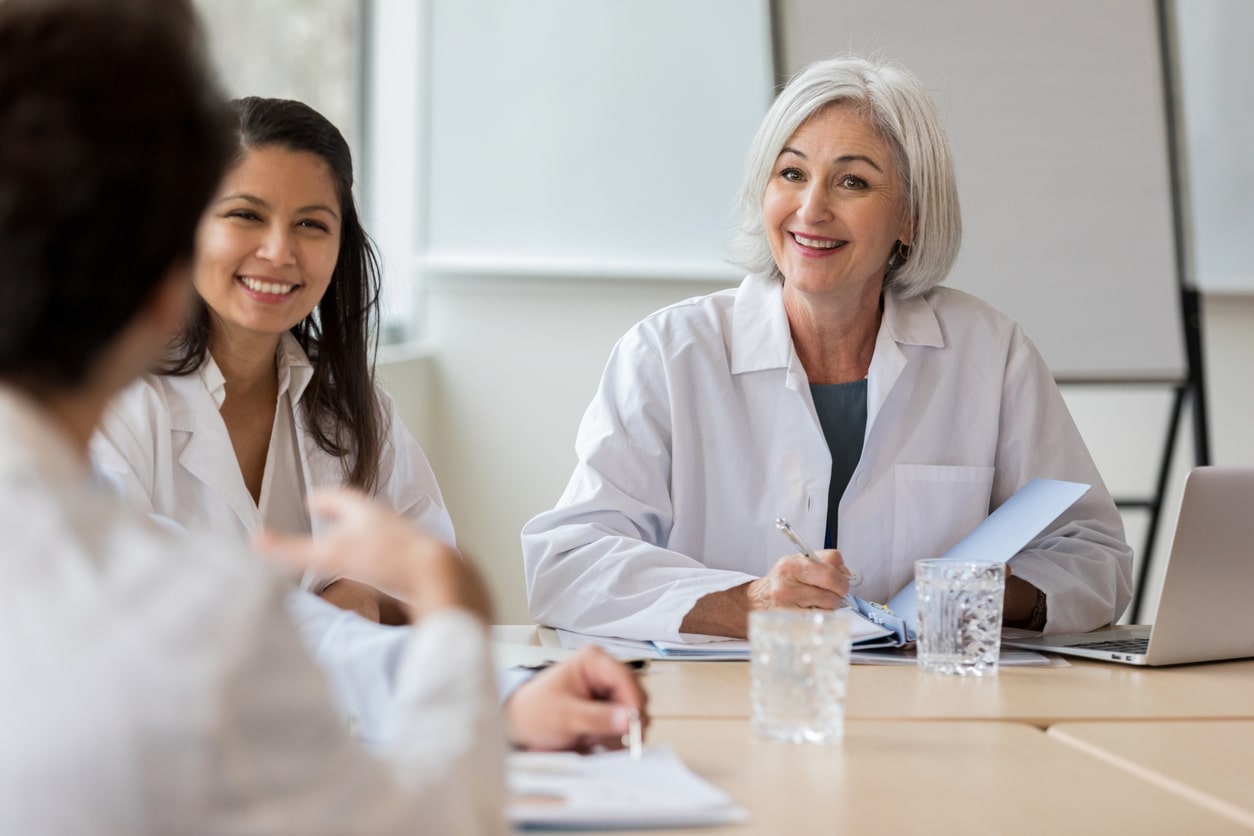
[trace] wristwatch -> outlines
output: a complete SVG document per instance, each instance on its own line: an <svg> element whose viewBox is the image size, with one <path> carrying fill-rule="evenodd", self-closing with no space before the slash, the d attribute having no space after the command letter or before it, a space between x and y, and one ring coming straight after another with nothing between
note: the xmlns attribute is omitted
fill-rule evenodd
<svg viewBox="0 0 1254 836"><path fill-rule="evenodd" d="M1043 630L1047 620L1047 597L1045 592L1038 589L1036 601L1031 615L1022 626L1025 629L1038 632Z"/></svg>

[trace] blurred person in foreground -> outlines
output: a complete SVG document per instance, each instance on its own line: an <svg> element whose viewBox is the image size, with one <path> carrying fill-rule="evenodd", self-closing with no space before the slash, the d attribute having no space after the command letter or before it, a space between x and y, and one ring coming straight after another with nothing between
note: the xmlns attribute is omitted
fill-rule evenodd
<svg viewBox="0 0 1254 836"><path fill-rule="evenodd" d="M313 510L332 522L319 541L268 536L262 544L291 567L356 579L406 601L412 618L396 679L393 741L377 756L352 739L329 703L326 683L282 609L287 584L235 541L181 537L121 503L92 479L87 446L107 402L155 362L184 319L191 292L190 267L196 225L234 150L224 105L206 74L198 25L188 4L174 0L5 0L0 5L0 494L1 564L10 578L0 603L0 651L9 681L0 703L16 719L0 753L0 833L502 833L501 716L489 664L486 594L474 569L448 546L351 491L316 495Z"/></svg>

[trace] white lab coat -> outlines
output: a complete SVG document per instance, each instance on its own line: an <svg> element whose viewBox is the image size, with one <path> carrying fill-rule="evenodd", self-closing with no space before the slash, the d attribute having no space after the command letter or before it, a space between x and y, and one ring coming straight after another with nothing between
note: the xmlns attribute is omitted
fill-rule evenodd
<svg viewBox="0 0 1254 836"><path fill-rule="evenodd" d="M182 376L146 375L113 400L90 449L97 470L137 508L186 531L234 537L244 544L263 527L263 514L245 485L220 409L225 395L223 376L211 356L197 372ZM379 746L394 734L388 709L395 693L396 665L406 641L405 632L372 623L300 592L287 596L286 605L308 647L331 680L337 707L363 740ZM289 415L276 415L276 428L285 419L296 427L294 443L277 431L272 437L267 464L269 489L291 491L300 495L269 497L274 507L304 515L305 529L317 536L323 523L302 510L307 495L316 488L341 486L346 482L342 462L321 449L311 435L299 400L313 373L310 363L294 337L284 333L277 353L281 406L286 405ZM378 390L387 432L376 498L448 544L454 545L454 531L433 472L418 444L399 419L389 396ZM316 592L330 580L307 575L302 585ZM278 473L286 467L298 473Z"/></svg>
<svg viewBox="0 0 1254 836"><path fill-rule="evenodd" d="M752 275L738 288L684 301L647 317L618 342L578 432L576 469L556 507L532 519L521 532L530 611L537 622L593 634L640 639L676 639L683 617L700 597L761 577L781 557L796 550L773 525L777 517L787 517L805 541L818 548L824 541L831 461L802 366L794 349L778 283ZM867 420L862 457L839 504L838 546L846 563L864 574L857 595L883 603L912 579L913 560L939 556L1032 477L1088 482L1093 489L1012 560L1013 572L1047 593L1049 631L1087 630L1114 620L1130 601L1131 556L1118 514L1044 362L1018 325L966 293L940 287L920 298L902 299L888 293L868 377Z"/></svg>
<svg viewBox="0 0 1254 836"><path fill-rule="evenodd" d="M0 833L151 834L177 833L430 834L502 832L502 735L485 631L468 614L453 610L435 614L409 633L392 706L398 733L385 758L374 758L351 739L329 706L325 684L279 604L286 588L265 565L229 540L179 538L95 487L86 468L46 414L12 391L0 386L0 527L6 540L0 556L7 582L0 590L0 659L4 660L6 687L0 691L0 709L10 720L0 752Z"/></svg>
<svg viewBox="0 0 1254 836"><path fill-rule="evenodd" d="M212 357L196 372L181 376L146 375L113 401L91 446L95 465L144 511L169 519L191 532L235 533L243 543L263 526L261 513L246 487L220 409L224 395L223 377ZM454 545L454 530L432 470L419 445L400 420L389 396L378 390L386 433L376 498L450 545ZM339 487L346 482L343 463L320 448L311 434L299 400L312 374L309 362L292 335L284 334L279 346L278 365L295 424L301 486L306 494L318 487ZM286 449L270 450L275 461L293 458ZM320 519L310 520L312 533L319 534Z"/></svg>

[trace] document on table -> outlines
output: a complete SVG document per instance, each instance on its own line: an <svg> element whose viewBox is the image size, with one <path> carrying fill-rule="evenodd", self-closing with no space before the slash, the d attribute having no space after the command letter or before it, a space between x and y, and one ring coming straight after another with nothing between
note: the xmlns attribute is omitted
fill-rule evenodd
<svg viewBox="0 0 1254 836"><path fill-rule="evenodd" d="M596 644L608 652L621 658L640 658L717 661L724 660L747 660L750 655L750 642L745 640L694 634L681 634L684 640L679 642L659 641L639 641L615 638L596 637L560 629L557 634L563 648L574 650L588 644ZM851 639L856 650L896 646L896 640L891 632L860 617L851 610L843 609L836 613L849 622Z"/></svg>
<svg viewBox="0 0 1254 836"><path fill-rule="evenodd" d="M639 659L643 658L679 661L747 661L751 655L750 641L691 634L689 642L651 642L599 637L558 629L556 633L562 649L573 650L592 644L621 659ZM851 663L874 665L915 665L916 661L913 647L902 647L897 644L897 639L885 630L873 634L877 638L852 645ZM1055 666L1050 657L1033 651L1003 649L998 663L1003 666ZM846 613L853 630L870 634L878 628L847 609L838 611Z"/></svg>
<svg viewBox="0 0 1254 836"><path fill-rule="evenodd" d="M513 753L508 758L506 817L516 828L527 830L625 829L696 826L747 822L748 814L726 793L692 773L667 745L649 745L640 759L633 759L627 751L604 752L588 755L568 753Z"/></svg>

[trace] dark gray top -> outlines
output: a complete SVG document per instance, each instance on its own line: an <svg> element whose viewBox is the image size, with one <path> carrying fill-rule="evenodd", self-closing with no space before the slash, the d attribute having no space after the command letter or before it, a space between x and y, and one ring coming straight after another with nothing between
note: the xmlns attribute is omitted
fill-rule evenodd
<svg viewBox="0 0 1254 836"><path fill-rule="evenodd" d="M827 513L828 529L825 547L836 548L838 527L838 509L841 498L859 462L863 446L867 416L867 380L836 384L811 384L810 388L818 416L831 454L832 462Z"/></svg>

